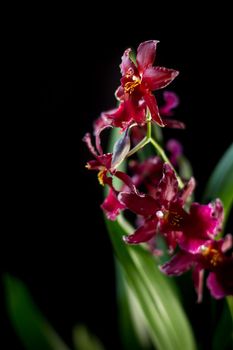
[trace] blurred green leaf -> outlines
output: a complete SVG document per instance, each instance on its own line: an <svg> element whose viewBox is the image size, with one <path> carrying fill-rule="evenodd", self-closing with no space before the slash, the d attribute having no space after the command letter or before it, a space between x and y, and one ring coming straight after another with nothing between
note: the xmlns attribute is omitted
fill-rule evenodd
<svg viewBox="0 0 233 350"><path fill-rule="evenodd" d="M180 156L178 160L179 170L179 174L183 180L184 179L189 180L193 174L193 170L191 164L188 159L184 156L182 156L184 155Z"/></svg>
<svg viewBox="0 0 233 350"><path fill-rule="evenodd" d="M25 285L19 280L9 275L5 275L4 280L6 299L6 306L9 317L11 320L16 332L27 350L69 350L68 348L43 316L34 303Z"/></svg>
<svg viewBox="0 0 233 350"><path fill-rule="evenodd" d="M225 302L221 317L218 322L218 324L215 331L213 335L213 343L212 341L213 346L213 350L220 350L218 349L225 350L230 349L231 346L233 342L233 330L231 316L229 308Z"/></svg>
<svg viewBox="0 0 233 350"><path fill-rule="evenodd" d="M139 350L143 349L147 349L150 344L150 340L147 328L146 320L140 305L131 288L128 282L122 267L117 258L115 260L116 272L117 292L118 312L119 316L120 334L124 348L126 350L130 349Z"/></svg>
<svg viewBox="0 0 233 350"><path fill-rule="evenodd" d="M225 299L227 299L227 301L229 309L232 319L233 321L233 296L229 296ZM233 330L232 328L232 332L233 334Z"/></svg>
<svg viewBox="0 0 233 350"><path fill-rule="evenodd" d="M100 341L88 331L86 327L82 325L78 325L74 327L73 333L73 337L75 348L75 349L80 350L104 350L104 348Z"/></svg>
<svg viewBox="0 0 233 350"><path fill-rule="evenodd" d="M212 200L218 197L221 199L224 205L225 218L226 220L233 202L233 143L225 153L218 163L213 172L208 182L207 187L205 191L204 199L205 201Z"/></svg>
<svg viewBox="0 0 233 350"><path fill-rule="evenodd" d="M154 259L149 252L140 246L127 246L122 240L122 236L130 231L123 228L123 223L113 222L106 220L106 223L114 249L134 294L137 299L145 318L147 325L147 329L154 347L159 350L174 350L187 349L191 350L196 348L193 337L191 328L172 285L172 280L162 274L156 265Z"/></svg>

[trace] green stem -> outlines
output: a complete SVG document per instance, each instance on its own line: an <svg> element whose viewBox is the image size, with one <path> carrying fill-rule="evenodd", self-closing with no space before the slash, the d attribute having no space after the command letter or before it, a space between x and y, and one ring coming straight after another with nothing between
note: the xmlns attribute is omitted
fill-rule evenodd
<svg viewBox="0 0 233 350"><path fill-rule="evenodd" d="M129 157L133 155L133 154L137 152L149 143L151 143L154 147L163 160L171 166L175 173L177 177L178 184L180 188L183 188L184 186L183 182L172 165L170 161L164 151L162 147L153 139L151 135L152 134L151 123L151 119L149 115L147 125L147 131L146 135L127 155L127 157Z"/></svg>
<svg viewBox="0 0 233 350"><path fill-rule="evenodd" d="M150 141L151 143L157 151L163 160L171 166L174 171L176 175L179 187L182 188L184 187L184 183L183 182L172 165L170 161L164 151L158 143L152 138L150 138Z"/></svg>
<svg viewBox="0 0 233 350"><path fill-rule="evenodd" d="M140 150L141 149L147 144L150 142L150 138L148 138L147 136L137 144L127 155L127 157L129 157Z"/></svg>

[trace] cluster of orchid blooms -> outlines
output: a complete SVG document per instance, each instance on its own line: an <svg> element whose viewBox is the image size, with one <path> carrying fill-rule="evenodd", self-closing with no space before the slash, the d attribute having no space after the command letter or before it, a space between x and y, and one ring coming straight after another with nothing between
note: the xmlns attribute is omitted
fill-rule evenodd
<svg viewBox="0 0 233 350"><path fill-rule="evenodd" d="M138 227L133 234L124 236L124 242L128 244L147 243L148 248L155 254L159 256L163 252L156 248L156 242L159 235L163 237L166 242L169 254L173 255L169 261L160 267L162 272L171 276L178 276L191 269L193 270L193 279L199 303L202 299L204 271L208 271L207 285L212 296L218 299L233 294L233 257L230 250L232 246L232 238L230 234L218 239L218 235L221 231L224 217L224 211L220 199L204 205L192 201L192 196L195 186L195 181L193 177L188 180L181 179L177 173L179 159L183 149L177 140L170 140L165 147L170 152L170 158L166 156L165 152L152 136L152 126L161 127L184 128L184 124L171 118L174 109L179 103L178 97L172 92L165 91L163 95L164 103L159 109L155 96L151 92L163 88L171 83L178 74L176 70L153 66L158 42L150 40L140 44L135 58L130 48L126 50L123 55L120 67L122 76L120 86L116 92L119 107L107 112L103 112L94 124L95 148L92 144L89 132L83 138L94 158L87 163L87 169L98 170L98 177L100 184L109 186L109 193L101 206L108 219L116 220L118 215L122 215L122 211L129 210L136 215L135 223ZM140 162L133 158L127 163L131 176L119 170L119 165L125 160L143 148L148 143L152 144L158 155L150 157ZM120 128L119 138L115 144L112 153L104 153L101 146L101 132L108 127L115 128ZM120 179L122 185L120 189L114 185L114 178Z"/></svg>

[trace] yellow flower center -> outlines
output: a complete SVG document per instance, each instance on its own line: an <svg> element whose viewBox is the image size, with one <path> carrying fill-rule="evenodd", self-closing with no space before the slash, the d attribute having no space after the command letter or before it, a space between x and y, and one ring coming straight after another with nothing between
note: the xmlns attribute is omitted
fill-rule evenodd
<svg viewBox="0 0 233 350"><path fill-rule="evenodd" d="M220 252L217 250L210 247L206 247L204 246L202 247L201 248L201 253L204 257L208 259L211 265L216 266L220 263L222 262L223 258L221 252Z"/></svg>
<svg viewBox="0 0 233 350"><path fill-rule="evenodd" d="M125 82L124 88L125 92L131 94L137 86L141 84L141 80L138 76L137 78L135 75L132 77L132 81L130 81L126 83Z"/></svg>
<svg viewBox="0 0 233 350"><path fill-rule="evenodd" d="M170 211L168 217L168 218L170 225L171 225L177 228L181 227L181 224L183 220L183 217L181 215L174 211Z"/></svg>

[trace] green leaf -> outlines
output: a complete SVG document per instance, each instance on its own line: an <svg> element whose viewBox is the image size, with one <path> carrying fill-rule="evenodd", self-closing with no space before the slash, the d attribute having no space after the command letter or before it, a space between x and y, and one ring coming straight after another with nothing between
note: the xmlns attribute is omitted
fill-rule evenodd
<svg viewBox="0 0 233 350"><path fill-rule="evenodd" d="M233 342L233 332L231 316L230 311L226 303L225 301L225 303L220 320L219 320L215 331L213 337L213 350L220 350L218 349L225 350L230 349L231 346ZM226 299L232 300L233 300L233 297L229 297Z"/></svg>
<svg viewBox="0 0 233 350"><path fill-rule="evenodd" d="M4 281L6 297L6 306L9 317L11 320L16 332L27 350L68 350L68 348L43 316L34 303L25 285L19 280L9 275L4 275Z"/></svg>
<svg viewBox="0 0 233 350"><path fill-rule="evenodd" d="M80 350L104 350L104 348L100 341L88 331L86 327L82 325L78 325L74 327L73 333L73 337L74 341L75 349Z"/></svg>
<svg viewBox="0 0 233 350"><path fill-rule="evenodd" d="M149 252L145 250L142 246L127 246L122 240L122 236L129 232L129 229L124 229L123 217L117 222L113 222L106 220L106 223L114 249L123 269L132 290L140 306L146 321L147 329L154 347L159 350L170 350L187 349L191 350L196 348L193 337L191 328L172 285L172 280L162 274L156 265L154 259Z"/></svg>
<svg viewBox="0 0 233 350"><path fill-rule="evenodd" d="M180 156L178 160L179 170L179 174L183 180L184 179L189 180L193 174L193 172L191 164L188 159L184 156L182 156L184 155Z"/></svg>
<svg viewBox="0 0 233 350"><path fill-rule="evenodd" d="M204 199L205 201L212 200L218 197L221 199L224 205L225 219L226 220L231 208L233 201L233 143L225 153L218 163L211 176L208 182L207 187L205 191Z"/></svg>
<svg viewBox="0 0 233 350"><path fill-rule="evenodd" d="M128 282L125 274L120 263L116 257L115 261L116 271L117 297L119 318L120 334L123 345L126 350L130 349L139 350L143 349L147 349L150 344L150 340L147 329L146 322L143 312L139 303L133 292L133 291Z"/></svg>
<svg viewBox="0 0 233 350"><path fill-rule="evenodd" d="M229 309L232 319L233 321L233 296L229 296L225 299L227 299L227 301Z"/></svg>

